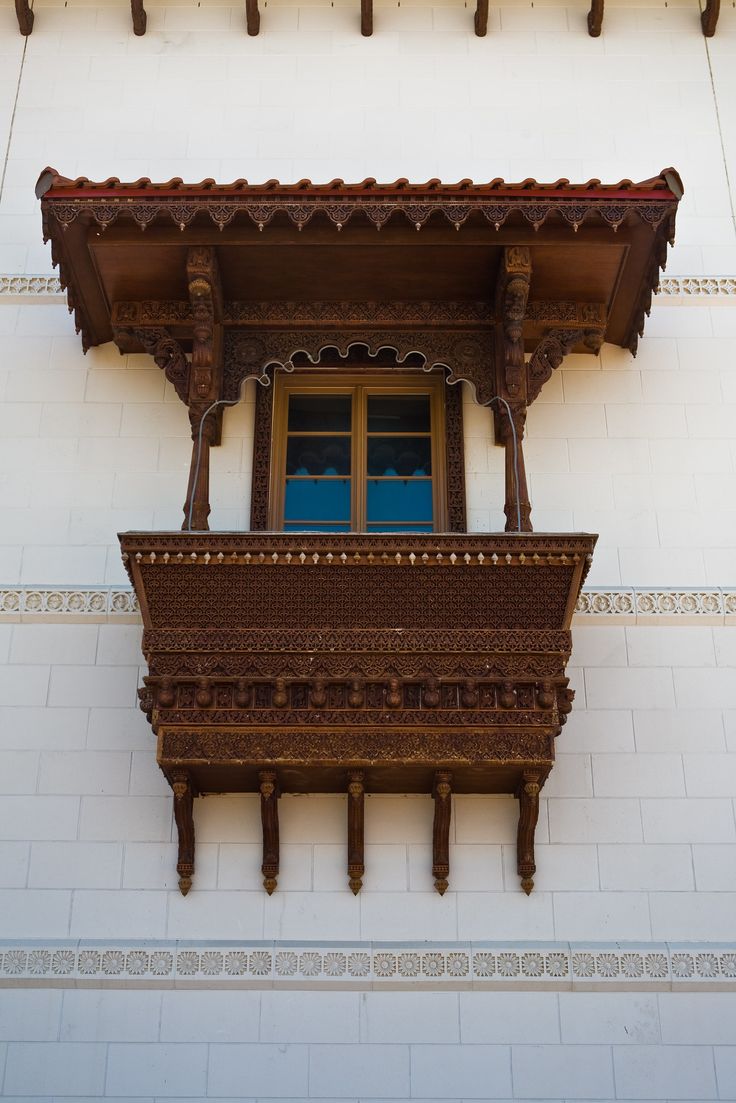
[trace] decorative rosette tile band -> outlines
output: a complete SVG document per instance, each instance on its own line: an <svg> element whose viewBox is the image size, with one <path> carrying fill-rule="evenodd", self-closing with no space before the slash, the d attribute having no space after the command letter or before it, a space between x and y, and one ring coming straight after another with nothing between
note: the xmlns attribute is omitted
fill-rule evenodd
<svg viewBox="0 0 736 1103"><path fill-rule="evenodd" d="M384 944L368 943L194 943L168 942L124 943L58 941L0 944L0 987L210 987L328 987L358 989L409 987L438 988L671 990L686 989L736 991L736 944L615 943L611 944L527 943Z"/></svg>
<svg viewBox="0 0 736 1103"><path fill-rule="evenodd" d="M667 276L661 278L657 293L664 299L678 297L711 299L715 297L729 297L736 296L736 276ZM0 279L0 299L16 302L23 300L40 302L64 296L59 277L49 274L1 274Z"/></svg>
<svg viewBox="0 0 736 1103"><path fill-rule="evenodd" d="M659 616L671 618L722 618L736 616L736 589L671 589L647 590L628 588L606 589L584 589L578 601L576 612L578 618L624 618L645 622L650 618ZM36 615L47 616L113 618L137 618L139 611L136 595L131 588L88 588L42 588L0 587L0 619L19 619Z"/></svg>

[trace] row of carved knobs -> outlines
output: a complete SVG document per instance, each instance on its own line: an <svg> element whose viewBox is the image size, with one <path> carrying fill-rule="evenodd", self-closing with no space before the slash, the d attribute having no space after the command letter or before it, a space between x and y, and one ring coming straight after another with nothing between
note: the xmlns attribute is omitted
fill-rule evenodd
<svg viewBox="0 0 736 1103"><path fill-rule="evenodd" d="M207 677L197 679L194 699L199 708L210 708L214 702L214 685ZM176 687L172 679L164 677L159 683L156 703L162 708L173 708L176 703ZM403 688L400 678L391 678L386 682L385 706L391 709L400 709L403 704ZM422 684L422 703L425 708L437 708L441 702L440 684L436 679L429 679ZM328 701L328 685L324 679L316 679L310 684L309 702L312 707L319 709L325 707ZM238 708L246 708L251 704L253 693L252 683L245 679L238 679L234 685L233 702ZM479 688L474 680L466 680L460 689L460 703L465 708L471 709L477 707L479 702ZM285 708L289 703L289 687L286 679L275 679L271 702L274 708ZM365 702L365 685L359 680L354 680L349 683L347 702L350 708L361 708ZM512 682L502 682L498 695L498 705L504 709L513 709L517 703L516 691ZM552 683L542 682L537 691L537 702L540 708L549 709L554 706L556 695Z"/></svg>

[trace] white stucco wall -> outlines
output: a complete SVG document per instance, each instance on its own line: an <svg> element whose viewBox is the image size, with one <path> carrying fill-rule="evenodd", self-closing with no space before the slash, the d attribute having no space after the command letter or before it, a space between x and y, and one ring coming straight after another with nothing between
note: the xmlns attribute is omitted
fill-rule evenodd
<svg viewBox="0 0 736 1103"><path fill-rule="evenodd" d="M186 900L176 890L170 795L156 768L152 734L136 705L140 624L115 612L0 612L0 1081L7 1099L446 1099L735 1099L736 1090L736 615L718 591L736 588L736 294L657 299L637 359L607 344L599 358L570 356L530 412L526 453L536 529L600 531L590 587L664 593L653 613L578 617L572 668L577 696L542 803L535 893L522 895L514 867L515 801L509 798L458 797L453 821L451 887L442 899L431 889L429 797L368 797L365 888L353 898L344 872L344 805L338 796L281 798L282 870L273 898L261 891L258 808L253 797L208 797L196 803L197 870ZM0 274L50 273L33 186L44 165L94 178L344 179L645 178L673 163L687 186L667 274L722 277L736 274L736 77L736 11L724 4L716 38L702 39L696 3L608 3L601 39L587 37L584 6L513 2L492 9L487 39L477 40L465 5L376 4L374 37L360 38L358 3L262 4L261 36L247 38L241 4L147 2L149 33L133 37L127 0L35 2L35 32L21 40L10 0L0 0ZM125 583L114 533L124 528L179 528L190 452L187 413L152 362L105 347L83 356L64 306L0 293L0 594L98 589ZM253 394L225 414L225 443L212 453L213 527L244 527L248 515ZM502 527L502 452L491 444L490 415L465 399L469 524L475 530ZM690 588L707 595L691 614L678 596Z"/></svg>

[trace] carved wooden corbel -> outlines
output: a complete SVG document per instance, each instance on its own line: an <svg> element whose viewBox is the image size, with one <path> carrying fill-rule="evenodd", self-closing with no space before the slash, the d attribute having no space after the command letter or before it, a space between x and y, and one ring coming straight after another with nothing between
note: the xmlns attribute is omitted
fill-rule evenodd
<svg viewBox="0 0 736 1103"><path fill-rule="evenodd" d="M124 346L130 338L135 339L154 360L158 367L162 369L167 379L172 385L181 401L187 404L189 397L190 375L190 363L180 343L163 327L140 328L136 327L129 329L114 329L114 337L117 344Z"/></svg>
<svg viewBox="0 0 736 1103"><path fill-rule="evenodd" d="M253 36L258 35L260 28L260 14L258 6L258 0L246 0L246 27L248 35Z"/></svg>
<svg viewBox="0 0 736 1103"><path fill-rule="evenodd" d="M522 783L517 794L520 804L517 843L517 870L520 877L522 888L527 895L531 893L534 883L533 878L536 868L534 853L535 831L539 813L539 793L541 788L540 773L533 771L524 771Z"/></svg>
<svg viewBox="0 0 736 1103"><path fill-rule="evenodd" d="M452 807L451 787L452 775L450 771L436 771L434 779L433 791L434 807L433 834L433 861L432 872L437 892L443 896L448 887L449 869L449 836Z"/></svg>
<svg viewBox="0 0 736 1103"><path fill-rule="evenodd" d="M599 37L601 33L604 13L604 0L591 0L591 7L587 17L588 32L591 37Z"/></svg>
<svg viewBox="0 0 736 1103"><path fill-rule="evenodd" d="M147 15L144 8L143 0L131 0L131 13L132 17L134 34L137 36L141 36L145 34L147 25Z"/></svg>
<svg viewBox="0 0 736 1103"><path fill-rule="evenodd" d="M720 0L707 0L705 9L701 14L701 25L703 33L705 37L713 37L715 33L720 12Z"/></svg>
<svg viewBox="0 0 736 1103"><path fill-rule="evenodd" d="M191 887L194 870L195 841L193 815L193 791L189 775L184 771L178 771L173 774L171 783L174 797L174 815L178 833L178 849L177 872L179 876L179 887L182 895L186 896Z"/></svg>
<svg viewBox="0 0 736 1103"><path fill-rule="evenodd" d="M501 271L497 286L497 315L501 323L503 345L501 350L502 356L503 389L498 391L511 400L521 399L525 394L523 327L528 298L531 275L531 250L525 246L509 246L504 249Z"/></svg>
<svg viewBox="0 0 736 1103"><path fill-rule="evenodd" d="M260 801L263 841L263 857L261 869L263 876L263 886L270 896L276 887L279 870L279 836L278 801L280 794L276 772L272 770L261 770L259 776Z"/></svg>
<svg viewBox="0 0 736 1103"><path fill-rule="evenodd" d="M193 447L188 489L184 509L183 530L208 530L209 502L209 454L211 446L220 444L223 407L216 405L222 396L223 362L222 291L215 248L207 246L196 246L189 249L187 259L188 287L193 318L193 337L188 400Z"/></svg>
<svg viewBox="0 0 736 1103"><path fill-rule="evenodd" d="M539 342L526 366L528 403L536 399L545 383L562 363L565 357L582 338L581 330L576 329L551 329Z"/></svg>
<svg viewBox="0 0 736 1103"><path fill-rule="evenodd" d="M489 6L488 0L477 0L477 4L474 19L475 34L479 37L485 37L487 33Z"/></svg>
<svg viewBox="0 0 736 1103"><path fill-rule="evenodd" d="M32 31L34 22L34 14L29 5L29 0L15 0L15 6L19 27L20 33L25 36L30 35Z"/></svg>
<svg viewBox="0 0 736 1103"><path fill-rule="evenodd" d="M347 825L348 831L348 875L351 890L355 896L360 891L365 870L364 857L364 777L363 771L349 771L348 778Z"/></svg>

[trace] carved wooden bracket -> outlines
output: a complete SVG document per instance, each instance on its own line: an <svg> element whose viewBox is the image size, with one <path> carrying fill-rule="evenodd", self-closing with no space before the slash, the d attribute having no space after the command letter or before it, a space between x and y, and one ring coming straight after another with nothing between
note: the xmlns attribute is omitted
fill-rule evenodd
<svg viewBox="0 0 736 1103"><path fill-rule="evenodd" d="M526 388L528 405L536 399L544 384L561 365L564 359L581 340L589 351L596 354L600 351L605 331L605 314L598 316L602 309L598 304L590 304L590 321L588 327L581 333L580 329L558 328L550 329L539 342L526 366L527 383Z"/></svg>
<svg viewBox="0 0 736 1103"><path fill-rule="evenodd" d="M147 16L144 7L143 0L131 0L131 12L133 23L133 28L135 36L141 36L145 34L147 25Z"/></svg>
<svg viewBox="0 0 736 1103"><path fill-rule="evenodd" d="M591 0L591 7L587 17L588 30L591 37L599 37L601 33L604 13L604 0Z"/></svg>
<svg viewBox="0 0 736 1103"><path fill-rule="evenodd" d="M522 888L527 895L531 893L534 884L533 877L536 870L534 851L535 831L539 813L539 794L541 787L541 774L535 771L524 771L522 783L517 794L520 806L517 840L517 868L521 881Z"/></svg>
<svg viewBox="0 0 736 1103"><path fill-rule="evenodd" d="M360 891L365 870L364 859L364 775L363 771L349 771L348 777L347 827L348 831L348 866L349 886L355 896Z"/></svg>
<svg viewBox="0 0 736 1103"><path fill-rule="evenodd" d="M449 836L452 806L451 789L452 774L448 771L436 771L434 778L433 794L434 804L433 837L433 862L432 871L436 890L443 896L448 887L449 869Z"/></svg>
<svg viewBox="0 0 736 1103"><path fill-rule="evenodd" d="M34 22L34 14L29 5L29 0L15 0L15 6L19 27L20 33L25 36L30 35L32 31Z"/></svg>
<svg viewBox="0 0 736 1103"><path fill-rule="evenodd" d="M709 37L713 37L715 33L720 12L720 0L707 0L705 9L701 14L701 24L704 36Z"/></svg>
<svg viewBox="0 0 736 1103"><path fill-rule="evenodd" d="M279 868L279 837L278 800L280 796L277 775L274 770L261 770L258 775L261 801L261 815L263 838L263 858L262 863L263 885L270 896L276 887Z"/></svg>
<svg viewBox="0 0 736 1103"><path fill-rule="evenodd" d="M497 284L497 315L501 322L502 333L500 339L502 343L497 360L497 370L500 374L497 393L502 394L510 400L518 400L524 397L524 355L523 326L527 305L531 275L531 250L525 246L509 246L504 249L501 270Z"/></svg>
<svg viewBox="0 0 736 1103"><path fill-rule="evenodd" d="M174 796L174 815L178 833L178 850L177 871L179 875L179 887L182 895L187 895L191 887L194 868L195 845L193 815L193 791L190 778L186 771L175 771L172 776L172 788Z"/></svg>
<svg viewBox="0 0 736 1103"><path fill-rule="evenodd" d="M253 36L258 35L260 28L260 14L258 6L258 0L246 0L246 27L248 35Z"/></svg>

